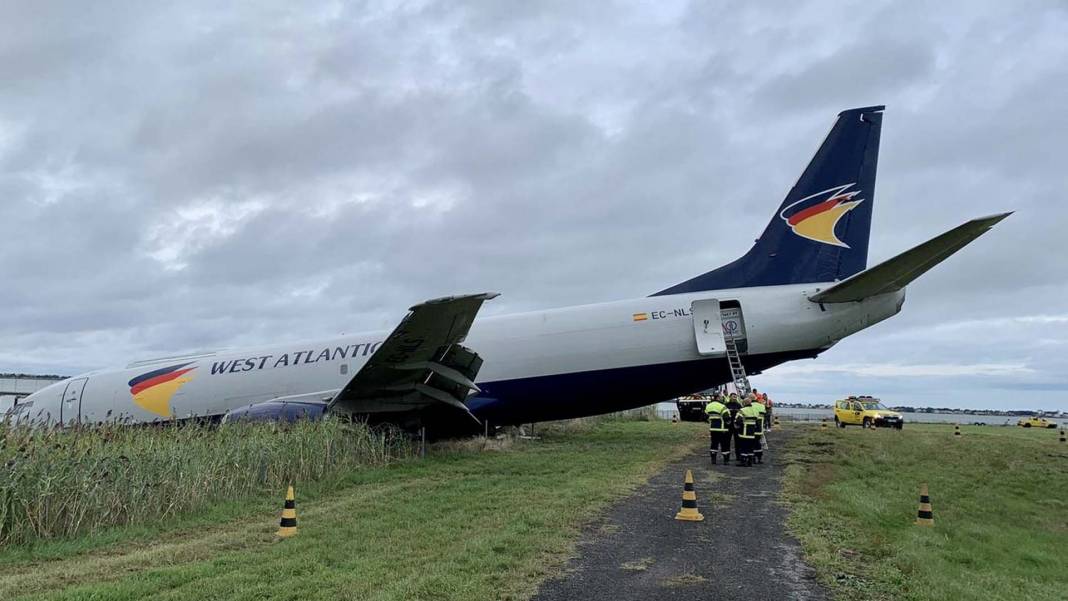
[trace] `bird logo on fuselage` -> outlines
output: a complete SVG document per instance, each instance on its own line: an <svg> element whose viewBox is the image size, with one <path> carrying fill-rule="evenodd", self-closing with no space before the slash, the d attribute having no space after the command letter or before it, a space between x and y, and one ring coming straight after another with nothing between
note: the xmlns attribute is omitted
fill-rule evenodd
<svg viewBox="0 0 1068 601"><path fill-rule="evenodd" d="M193 379L187 375L195 369L191 362L150 371L135 377L128 382L134 403L143 409L162 417L171 417L170 401L179 388Z"/></svg>
<svg viewBox="0 0 1068 601"><path fill-rule="evenodd" d="M782 210L779 215L789 226L795 234L811 240L848 249L849 245L838 238L835 231L838 222L849 212L862 203L864 199L853 200L862 190L848 191L856 183L852 183L836 187L808 196L789 205Z"/></svg>

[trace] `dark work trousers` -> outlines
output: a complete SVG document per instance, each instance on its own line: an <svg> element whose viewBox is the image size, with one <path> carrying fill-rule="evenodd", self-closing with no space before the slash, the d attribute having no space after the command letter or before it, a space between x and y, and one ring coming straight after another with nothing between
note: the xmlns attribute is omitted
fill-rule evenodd
<svg viewBox="0 0 1068 601"><path fill-rule="evenodd" d="M739 445L736 452L739 454L742 459L753 457L754 453L753 444L754 438L749 438L739 437L738 439Z"/></svg>
<svg viewBox="0 0 1068 601"><path fill-rule="evenodd" d="M710 452L714 453L717 452L721 455L725 462L729 459L731 444L731 435L729 430L727 431L710 431Z"/></svg>
<svg viewBox="0 0 1068 601"><path fill-rule="evenodd" d="M736 428L732 428L730 432L733 441L734 457L736 461L741 461L742 445L742 440L739 435L739 430Z"/></svg>

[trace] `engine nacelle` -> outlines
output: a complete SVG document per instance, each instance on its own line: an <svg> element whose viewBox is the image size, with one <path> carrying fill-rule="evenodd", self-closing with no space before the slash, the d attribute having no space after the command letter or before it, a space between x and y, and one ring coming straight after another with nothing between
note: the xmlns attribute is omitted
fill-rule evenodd
<svg viewBox="0 0 1068 601"><path fill-rule="evenodd" d="M328 403L320 401L270 400L230 410L222 417L222 423L245 422L275 422L292 423L301 419L318 420L324 416Z"/></svg>

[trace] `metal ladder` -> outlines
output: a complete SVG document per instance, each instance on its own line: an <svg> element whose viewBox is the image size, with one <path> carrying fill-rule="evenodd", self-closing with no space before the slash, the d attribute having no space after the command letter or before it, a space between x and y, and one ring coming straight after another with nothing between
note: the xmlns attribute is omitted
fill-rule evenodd
<svg viewBox="0 0 1068 601"><path fill-rule="evenodd" d="M752 392L752 388L748 379L738 351L737 346L733 337L725 337L726 348L726 352L733 382L736 389L741 398L746 398Z"/></svg>

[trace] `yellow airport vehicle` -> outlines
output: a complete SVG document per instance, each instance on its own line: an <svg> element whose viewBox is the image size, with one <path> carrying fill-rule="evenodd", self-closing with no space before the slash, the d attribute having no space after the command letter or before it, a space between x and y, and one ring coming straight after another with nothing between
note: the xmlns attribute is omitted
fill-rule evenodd
<svg viewBox="0 0 1068 601"><path fill-rule="evenodd" d="M904 422L902 414L890 410L877 399L870 396L851 396L835 403L835 425L843 429L847 425L857 425L865 427L892 427L901 430Z"/></svg>
<svg viewBox="0 0 1068 601"><path fill-rule="evenodd" d="M1037 428L1044 428L1053 429L1057 427L1056 423L1040 417L1030 416L1031 417L1022 418L1018 421L1017 425L1021 427L1028 428L1034 427Z"/></svg>

